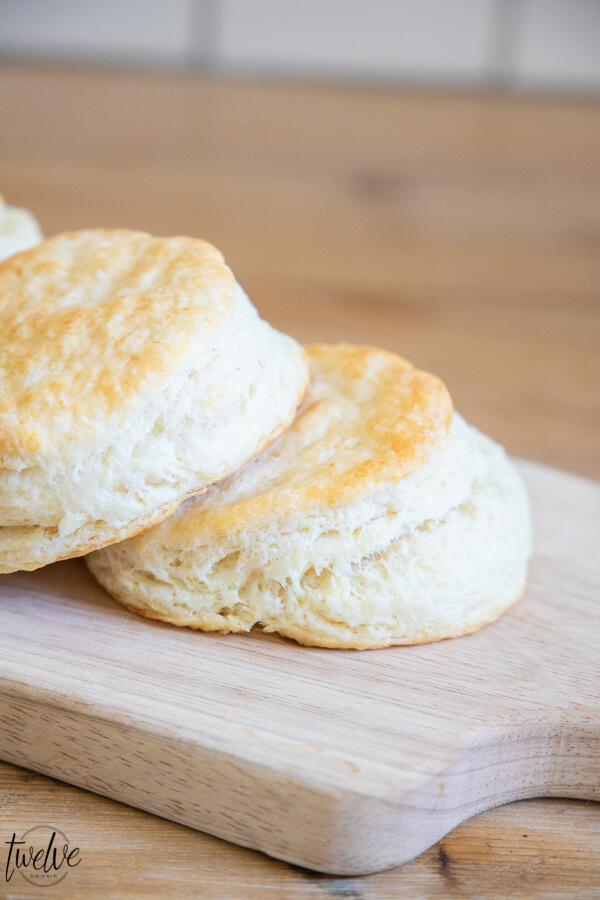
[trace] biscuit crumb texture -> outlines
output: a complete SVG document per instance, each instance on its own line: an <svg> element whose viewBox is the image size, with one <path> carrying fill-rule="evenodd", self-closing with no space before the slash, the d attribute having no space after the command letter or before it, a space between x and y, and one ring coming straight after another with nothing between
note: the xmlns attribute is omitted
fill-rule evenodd
<svg viewBox="0 0 600 900"><path fill-rule="evenodd" d="M362 348L310 347L311 385L293 426L234 476L183 504L171 518L132 539L92 554L86 559L93 574L116 599L142 615L193 628L221 632L246 632L256 625L313 646L364 649L432 641L469 633L494 619L521 597L531 545L528 499L522 481L502 447L467 424L451 407L438 382L390 354ZM413 394L403 423L395 416L412 383Z"/></svg>
<svg viewBox="0 0 600 900"><path fill-rule="evenodd" d="M0 572L35 568L58 559L75 556L129 536L171 514L183 500L237 470L290 423L304 392L308 376L303 348L262 321L214 246L191 238L157 238L138 232L97 230L60 235L3 262L0 273Z"/></svg>

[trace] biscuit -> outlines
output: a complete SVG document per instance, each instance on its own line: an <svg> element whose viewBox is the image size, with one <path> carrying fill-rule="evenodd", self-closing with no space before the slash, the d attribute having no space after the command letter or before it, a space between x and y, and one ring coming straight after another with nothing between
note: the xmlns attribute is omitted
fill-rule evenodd
<svg viewBox="0 0 600 900"><path fill-rule="evenodd" d="M185 237L159 238L140 232L96 230L58 235L0 265L0 572L35 568L58 559L76 556L136 533L172 513L182 500L237 470L290 424L309 377L304 351L296 342L263 322L223 261L221 253L206 242Z"/></svg>
<svg viewBox="0 0 600 900"><path fill-rule="evenodd" d="M276 441L236 474L181 506L172 517L138 536L87 556L89 569L114 598L142 615L207 631L244 632L256 625L312 646L363 649L426 642L468 633L494 619L517 600L523 591L530 546L528 501L522 481L501 447L471 427L455 412L443 383L393 354L372 348L322 345L308 348L312 374L308 392L293 425Z"/></svg>
<svg viewBox="0 0 600 900"><path fill-rule="evenodd" d="M38 223L31 213L24 209L5 205L2 197L0 194L0 262L18 252L29 249L39 243L43 239Z"/></svg>

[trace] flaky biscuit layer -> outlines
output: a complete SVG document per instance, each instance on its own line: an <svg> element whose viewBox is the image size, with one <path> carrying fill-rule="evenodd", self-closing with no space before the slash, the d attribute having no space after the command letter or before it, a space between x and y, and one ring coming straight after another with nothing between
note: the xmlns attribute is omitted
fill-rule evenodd
<svg viewBox="0 0 600 900"><path fill-rule="evenodd" d="M134 538L88 556L89 569L116 599L145 616L208 631L247 631L256 624L309 645L365 649L401 643L418 643L467 633L492 620L520 597L531 545L528 502L522 482L502 448L453 415L448 394L438 380L385 351L344 346L308 348L311 365L311 384L296 420L278 440L230 478L210 489L203 497L185 502L171 518Z"/></svg>
<svg viewBox="0 0 600 900"><path fill-rule="evenodd" d="M291 421L305 389L308 371L300 345L263 322L214 247L190 238L154 238L144 233L100 230L60 235L0 266L0 571L32 568L118 540L171 513L179 502L238 469Z"/></svg>

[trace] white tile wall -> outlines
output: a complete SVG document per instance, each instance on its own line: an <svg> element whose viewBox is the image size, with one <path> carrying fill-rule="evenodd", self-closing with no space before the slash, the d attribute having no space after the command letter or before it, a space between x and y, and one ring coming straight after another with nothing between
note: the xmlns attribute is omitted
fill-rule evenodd
<svg viewBox="0 0 600 900"><path fill-rule="evenodd" d="M521 26L515 58L515 77L518 83L529 86L548 86L580 88L600 88L600 0L525 0Z"/></svg>
<svg viewBox="0 0 600 900"><path fill-rule="evenodd" d="M193 0L0 0L0 52L49 58L86 58L113 61L152 62L177 64L183 61L189 52L190 34L189 21Z"/></svg>
<svg viewBox="0 0 600 900"><path fill-rule="evenodd" d="M491 35L493 0L344 0L301 0L287 3L280 0L222 0L218 58L223 68L248 71L309 72L313 74L354 74L372 76L399 76L433 79L476 79L485 75Z"/></svg>
<svg viewBox="0 0 600 900"><path fill-rule="evenodd" d="M532 88L600 90L600 0L0 0L0 56L29 56L205 67L228 72L367 78L447 83L503 84Z"/></svg>

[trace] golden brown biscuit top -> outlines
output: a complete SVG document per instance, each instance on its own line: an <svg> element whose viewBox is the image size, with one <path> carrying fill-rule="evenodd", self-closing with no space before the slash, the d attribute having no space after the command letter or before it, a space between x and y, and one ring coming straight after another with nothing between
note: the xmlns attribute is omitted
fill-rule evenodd
<svg viewBox="0 0 600 900"><path fill-rule="evenodd" d="M200 497L185 502L172 518L133 540L142 541L211 540L211 536L309 510L338 507L369 496L378 489L394 484L419 467L447 437L453 410L450 396L441 379L413 367L408 361L383 349L343 345L315 345L307 348L310 364L310 386L295 420L280 438L239 471Z"/></svg>
<svg viewBox="0 0 600 900"><path fill-rule="evenodd" d="M102 421L135 401L137 396L174 371L191 341L205 334L209 341L232 309L235 282L219 251L208 243L187 237L157 238L145 233L122 230L89 230L58 235L0 264L0 456L5 461L25 459L60 446L62 441L81 438L87 423Z"/></svg>

